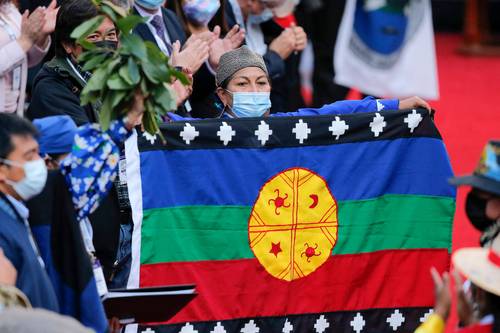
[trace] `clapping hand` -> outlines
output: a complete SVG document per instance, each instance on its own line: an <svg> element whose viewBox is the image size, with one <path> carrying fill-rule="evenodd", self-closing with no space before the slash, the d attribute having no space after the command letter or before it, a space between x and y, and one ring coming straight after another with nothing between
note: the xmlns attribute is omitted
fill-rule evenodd
<svg viewBox="0 0 500 333"><path fill-rule="evenodd" d="M235 49L239 47L243 41L245 37L245 33L244 29L240 29L238 25L235 25L226 35L223 39L219 38L221 31L220 27L218 26L215 27L213 32L217 38L210 44L209 59L209 63L213 70L217 70L219 64L220 58L223 54L227 52Z"/></svg>
<svg viewBox="0 0 500 333"><path fill-rule="evenodd" d="M177 67L181 67L187 70L191 73L196 73L203 63L208 59L209 55L209 44L202 38L192 38L186 43L185 47L181 50L181 46L179 41L176 41L173 45L173 49L171 57L171 65Z"/></svg>

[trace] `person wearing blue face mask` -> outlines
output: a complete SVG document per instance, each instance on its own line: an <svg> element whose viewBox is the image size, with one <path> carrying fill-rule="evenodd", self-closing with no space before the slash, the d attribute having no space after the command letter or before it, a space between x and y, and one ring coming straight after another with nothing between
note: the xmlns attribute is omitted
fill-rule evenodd
<svg viewBox="0 0 500 333"><path fill-rule="evenodd" d="M352 100L338 101L316 109L312 108L300 109L294 112L281 112L269 114L272 104L270 98L272 88L266 64L261 56L253 52L245 45L235 50L226 53L222 55L216 75L216 93L221 103L219 117L239 118L248 117L255 117L307 116L372 112L383 110L396 110L420 107L430 110L430 105L418 97L413 97L400 101L396 99L376 99L372 97L368 97L362 100ZM170 119L174 121L187 119L169 112Z"/></svg>

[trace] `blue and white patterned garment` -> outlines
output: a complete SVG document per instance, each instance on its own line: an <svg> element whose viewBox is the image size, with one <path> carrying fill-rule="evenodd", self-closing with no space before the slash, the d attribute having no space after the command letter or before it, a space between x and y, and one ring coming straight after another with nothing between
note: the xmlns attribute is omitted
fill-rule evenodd
<svg viewBox="0 0 500 333"><path fill-rule="evenodd" d="M99 124L87 124L79 128L74 140L72 151L61 163L61 170L69 186L72 197L73 203L77 213L77 219L80 221L86 218L97 209L100 202L110 190L117 173L120 151L118 146L126 140L131 133L126 128L123 120L116 120L111 122L110 127L106 132L103 132Z"/></svg>

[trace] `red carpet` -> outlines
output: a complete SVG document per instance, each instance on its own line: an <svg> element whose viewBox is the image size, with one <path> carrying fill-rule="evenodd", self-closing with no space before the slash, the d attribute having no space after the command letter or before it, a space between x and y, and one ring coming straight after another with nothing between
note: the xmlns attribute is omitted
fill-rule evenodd
<svg viewBox="0 0 500 333"><path fill-rule="evenodd" d="M467 57L457 54L456 50L460 43L461 39L460 35L438 34L436 40L440 93L440 99L431 103L437 111L436 120L448 149L455 174L459 175L471 172L476 166L482 149L487 140L493 138L500 139L500 106L497 100L500 89L500 58L474 57ZM471 227L464 213L464 200L468 189L460 189L458 193L456 215L453 236L453 250L466 246L477 246L479 234Z"/></svg>
<svg viewBox="0 0 500 333"><path fill-rule="evenodd" d="M460 175L469 173L475 168L484 145L488 139L495 138L500 139L500 108L497 100L500 89L500 58L472 57L467 57L457 54L456 50L460 43L461 39L460 35L438 34L436 40L440 93L440 101L431 101L432 107L437 110L436 121L446 143L455 174ZM462 188L458 190L457 205L453 233L453 250L469 246L478 246L479 233L473 229L468 221L464 211L464 203L468 188ZM453 332L457 322L455 305L453 305L450 319L447 326L447 333Z"/></svg>

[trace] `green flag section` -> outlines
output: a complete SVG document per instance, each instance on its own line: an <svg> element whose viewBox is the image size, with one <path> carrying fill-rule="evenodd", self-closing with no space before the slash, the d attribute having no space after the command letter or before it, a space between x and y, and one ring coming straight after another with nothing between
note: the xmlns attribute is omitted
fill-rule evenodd
<svg viewBox="0 0 500 333"><path fill-rule="evenodd" d="M333 254L350 254L371 252L394 249L416 249L425 248L450 250L452 226L451 222L456 202L451 198L408 195L386 195L375 199L339 202L338 215L338 240L333 250ZM182 206L148 210L144 212L142 231L141 264L193 261L246 259L255 258L248 241L248 221L252 207L236 206Z"/></svg>

